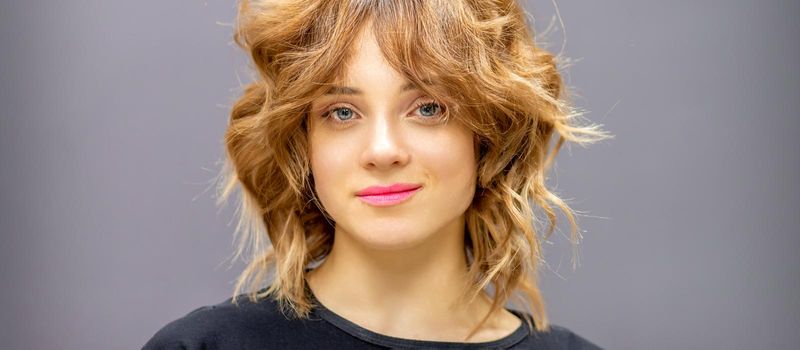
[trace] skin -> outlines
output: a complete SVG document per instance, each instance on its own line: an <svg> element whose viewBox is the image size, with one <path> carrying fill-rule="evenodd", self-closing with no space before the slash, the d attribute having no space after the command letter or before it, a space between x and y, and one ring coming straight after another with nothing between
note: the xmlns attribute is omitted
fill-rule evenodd
<svg viewBox="0 0 800 350"><path fill-rule="evenodd" d="M440 341L463 342L471 329L477 325L491 307L485 294L468 304L455 302L467 283L464 244L465 213L475 194L477 165L472 131L453 119L443 123L443 109L386 63L369 25L365 27L354 47L354 55L344 78L344 86L352 89L338 89L313 101L308 121L311 168L319 201L335 222L335 238L331 253L321 265L307 275L308 284L319 301L332 311L369 330L394 337ZM422 189L403 203L388 207L372 207L354 194L367 186L385 186L395 183L412 183L422 185ZM512 333L522 321L506 310L502 309L490 317L480 331L465 341L476 342L496 340Z"/></svg>

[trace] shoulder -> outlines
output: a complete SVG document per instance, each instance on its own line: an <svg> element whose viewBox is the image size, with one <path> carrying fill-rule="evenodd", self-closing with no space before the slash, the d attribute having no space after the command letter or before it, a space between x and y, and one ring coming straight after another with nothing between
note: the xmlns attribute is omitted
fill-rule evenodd
<svg viewBox="0 0 800 350"><path fill-rule="evenodd" d="M562 326L551 324L548 331L544 332L533 332L513 349L543 349L576 350L600 350L601 348L588 340L578 335L569 329Z"/></svg>
<svg viewBox="0 0 800 350"><path fill-rule="evenodd" d="M215 305L202 306L171 322L162 327L144 346L143 350L171 349L243 348L269 339L271 336L289 331L300 321L291 321L281 313L273 299L267 298L254 303L243 296L239 296L235 304L231 298Z"/></svg>

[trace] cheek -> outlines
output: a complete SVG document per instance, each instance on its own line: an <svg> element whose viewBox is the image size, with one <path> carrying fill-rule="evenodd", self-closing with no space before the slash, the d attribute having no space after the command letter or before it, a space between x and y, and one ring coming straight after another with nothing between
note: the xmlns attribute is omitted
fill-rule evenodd
<svg viewBox="0 0 800 350"><path fill-rule="evenodd" d="M457 125L448 125L433 137L428 137L417 143L416 152L431 173L430 175L439 187L451 193L452 196L471 201L473 195L477 173L476 157L474 143L474 137L470 129Z"/></svg>
<svg viewBox="0 0 800 350"><path fill-rule="evenodd" d="M336 194L346 193L341 190L347 188L346 185L347 174L353 172L352 161L352 152L348 151L351 147L336 141L336 138L332 138L324 133L315 133L311 132L309 138L310 164L313 176L315 189L321 203L329 213L333 214L335 210Z"/></svg>

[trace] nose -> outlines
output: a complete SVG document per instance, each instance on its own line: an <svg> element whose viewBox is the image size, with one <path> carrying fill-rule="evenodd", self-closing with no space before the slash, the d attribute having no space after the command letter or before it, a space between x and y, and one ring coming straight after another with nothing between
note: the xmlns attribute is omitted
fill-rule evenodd
<svg viewBox="0 0 800 350"><path fill-rule="evenodd" d="M370 169L379 169L384 170L406 165L410 159L410 155L406 147L402 131L397 122L393 121L387 117L377 117L373 118L368 129L368 134L365 138L366 143L362 155L361 162L364 167Z"/></svg>

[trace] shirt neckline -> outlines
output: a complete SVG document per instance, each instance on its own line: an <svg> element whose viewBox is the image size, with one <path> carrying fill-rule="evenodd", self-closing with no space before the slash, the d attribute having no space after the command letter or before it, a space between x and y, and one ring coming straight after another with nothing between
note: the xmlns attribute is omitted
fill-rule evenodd
<svg viewBox="0 0 800 350"><path fill-rule="evenodd" d="M326 321L349 334L360 339L373 344L395 348L428 349L432 348L443 349L506 349L523 340L530 334L523 315L520 311L506 308L506 310L518 317L522 321L519 327L512 333L502 338L485 342L477 342L473 343L423 340L403 338L390 336L378 333L362 327L326 308L315 296L306 282L305 289L314 306L313 312Z"/></svg>

